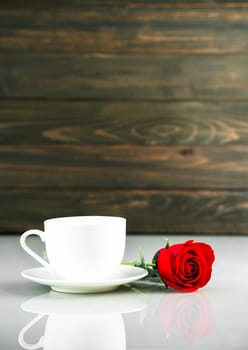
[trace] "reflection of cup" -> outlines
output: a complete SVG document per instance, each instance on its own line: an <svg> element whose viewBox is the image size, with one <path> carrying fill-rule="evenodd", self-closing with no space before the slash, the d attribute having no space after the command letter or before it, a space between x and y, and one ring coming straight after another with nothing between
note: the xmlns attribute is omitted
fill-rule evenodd
<svg viewBox="0 0 248 350"><path fill-rule="evenodd" d="M80 217L68 217L45 220L44 224L45 232L38 230L27 230L21 237L20 242L23 249L44 266L50 266L64 278L85 281L98 281L103 279L109 275L118 268L124 254L126 234L126 219L120 217L100 216L82 216ZM42 258L27 246L26 238L31 235L38 235L45 244L48 258L50 265Z"/></svg>
<svg viewBox="0 0 248 350"><path fill-rule="evenodd" d="M193 294L183 294L179 293L167 294L161 299L159 307L159 319L161 327L164 329L167 335L177 334L186 341L191 342L208 335L214 330L214 316L211 304L206 295L198 292Z"/></svg>
<svg viewBox="0 0 248 350"><path fill-rule="evenodd" d="M23 334L20 334L19 338L19 342L22 347L26 349L37 349L41 347L45 350L66 350L71 349L75 350L90 349L122 350L126 349L126 339L124 322L121 314L85 315L66 315L61 314L57 315L49 315L46 324L44 337L41 337L37 344L28 344L24 339ZM28 327L24 330L27 331Z"/></svg>
<svg viewBox="0 0 248 350"><path fill-rule="evenodd" d="M144 296L131 291L98 295L86 295L83 297L76 295L68 295L64 294L60 295L56 293L52 292L33 298L22 304L22 309L39 315L23 328L19 335L19 344L26 349L37 349L41 347L45 350L91 349L122 350L126 349L126 338L124 321L122 315L124 313L140 311L146 307L146 300ZM29 344L25 339L25 335L44 315L48 315L44 336L35 344Z"/></svg>

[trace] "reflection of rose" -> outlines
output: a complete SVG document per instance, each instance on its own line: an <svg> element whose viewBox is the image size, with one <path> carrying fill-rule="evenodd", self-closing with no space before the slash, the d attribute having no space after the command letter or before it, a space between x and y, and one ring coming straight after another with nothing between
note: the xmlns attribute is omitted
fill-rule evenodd
<svg viewBox="0 0 248 350"><path fill-rule="evenodd" d="M177 294L165 295L162 299L159 306L159 315L158 315L161 326L165 331L167 335L177 334L186 341L191 342L208 335L214 330L214 317L211 304L208 298L203 294L198 293L196 294Z"/></svg>

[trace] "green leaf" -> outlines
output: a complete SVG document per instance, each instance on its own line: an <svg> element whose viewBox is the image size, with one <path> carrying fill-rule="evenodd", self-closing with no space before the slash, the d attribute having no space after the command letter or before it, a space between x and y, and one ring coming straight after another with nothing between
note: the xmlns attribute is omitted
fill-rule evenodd
<svg viewBox="0 0 248 350"><path fill-rule="evenodd" d="M140 246L139 250L140 260L141 266L145 267L145 260L143 254L142 248Z"/></svg>
<svg viewBox="0 0 248 350"><path fill-rule="evenodd" d="M170 246L169 239L166 239L165 249L166 248L167 250Z"/></svg>

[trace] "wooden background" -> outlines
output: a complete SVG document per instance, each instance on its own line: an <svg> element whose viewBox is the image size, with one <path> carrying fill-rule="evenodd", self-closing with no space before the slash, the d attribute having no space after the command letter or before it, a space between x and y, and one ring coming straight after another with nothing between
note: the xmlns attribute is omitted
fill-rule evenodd
<svg viewBox="0 0 248 350"><path fill-rule="evenodd" d="M0 232L20 232L32 227L40 228L43 220L50 217L73 215L120 215L128 218L128 232L215 233L248 233L248 3L232 1L122 0L57 0L41 1L7 0L0 3Z"/></svg>

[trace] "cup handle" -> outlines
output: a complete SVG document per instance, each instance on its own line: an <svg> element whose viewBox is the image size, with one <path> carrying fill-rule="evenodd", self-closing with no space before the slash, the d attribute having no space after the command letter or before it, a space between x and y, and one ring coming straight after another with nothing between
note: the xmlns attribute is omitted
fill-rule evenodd
<svg viewBox="0 0 248 350"><path fill-rule="evenodd" d="M29 254L36 260L44 266L47 267L51 266L49 264L49 263L42 258L30 248L28 246L26 243L26 240L28 236L34 235L38 235L43 243L45 240L44 236L44 232L40 230L35 229L31 229L23 233L20 238L20 243L23 249Z"/></svg>
<svg viewBox="0 0 248 350"><path fill-rule="evenodd" d="M37 349L43 347L44 343L44 336L41 336L39 340L36 344L29 344L24 340L24 336L26 332L42 318L43 318L44 314L39 314L23 328L19 334L18 339L19 343L23 348L31 350Z"/></svg>

